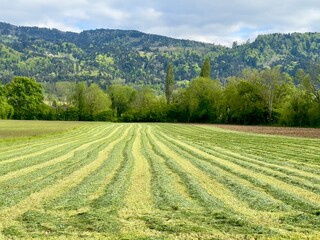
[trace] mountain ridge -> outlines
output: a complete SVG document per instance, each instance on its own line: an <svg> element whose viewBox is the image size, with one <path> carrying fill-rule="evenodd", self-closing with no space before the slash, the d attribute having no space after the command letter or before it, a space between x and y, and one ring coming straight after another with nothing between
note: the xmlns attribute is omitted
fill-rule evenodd
<svg viewBox="0 0 320 240"><path fill-rule="evenodd" d="M199 75L201 65L205 57L211 57L211 77L224 80L228 77L239 74L245 68L254 68L258 69L280 65L284 72L294 75L299 68L305 69L310 61L318 61L320 54L320 33L292 33L288 34L278 33L263 35L259 35L252 43L234 44L230 47L182 39L178 39L154 34L149 34L134 30L103 29L85 30L79 33L61 31L57 29L19 26L0 22L0 78L3 83L9 82L16 75L33 77L40 82L77 81L97 82L103 87L116 83L123 83L135 85L152 85L162 89L167 67L170 61L174 64L177 83L182 85Z"/></svg>

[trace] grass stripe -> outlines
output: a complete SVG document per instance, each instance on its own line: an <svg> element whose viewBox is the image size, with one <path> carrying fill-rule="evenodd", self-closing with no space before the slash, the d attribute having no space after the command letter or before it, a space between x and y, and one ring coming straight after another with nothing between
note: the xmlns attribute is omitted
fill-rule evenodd
<svg viewBox="0 0 320 240"><path fill-rule="evenodd" d="M276 188L280 190L284 193L291 194L291 197L296 199L297 203L304 205L309 208L313 209L314 212L318 208L320 196L316 194L294 186L288 184L278 180L272 177L264 175L265 174L253 172L236 164L237 163L230 162L224 159L216 157L202 150L200 146L197 148L179 140L176 140L168 136L169 140L177 143L184 148L189 150L195 153L203 158L216 162L223 165L239 174L245 175L255 179L255 180L260 181L265 185L271 185L276 186Z"/></svg>
<svg viewBox="0 0 320 240"><path fill-rule="evenodd" d="M64 141L68 141L74 139L76 136L77 138L91 133L92 132L97 129L93 126L90 128L86 127L82 127L72 131L73 132L68 132L62 133L57 136L51 138L47 137L43 137L39 139L37 138L38 139L23 140L22 144L19 143L19 141L10 143L10 149L6 149L2 147L0 142L2 153L0 157L0 161L1 161L9 158L26 155L25 154L34 152L35 151L33 150L38 148L43 149L49 146L53 146L56 145L57 141L61 142ZM19 149L19 151L16 150Z"/></svg>
<svg viewBox="0 0 320 240"><path fill-rule="evenodd" d="M46 203L45 208L47 210L65 210L72 214L76 214L85 211L90 203L104 194L106 186L110 183L119 169L124 157L123 156L123 150L128 143L132 134L132 129L126 129L130 133L125 133L128 137L115 145L106 158L105 162L94 172L83 180L81 184L73 188L66 192L58 198L55 199ZM113 139L109 139L109 141L114 141L120 136L114 135ZM109 143L106 140L105 144Z"/></svg>
<svg viewBox="0 0 320 240"><path fill-rule="evenodd" d="M10 172L2 176L0 176L0 183L29 173L37 170L46 167L53 165L66 160L66 159L74 157L75 154L88 148L92 145L98 142L101 142L111 137L118 131L120 127L118 127L112 131L109 136L102 138L83 144L80 146L76 148L71 151L68 151L68 153L43 163L38 164L28 167L23 168L19 170Z"/></svg>
<svg viewBox="0 0 320 240"><path fill-rule="evenodd" d="M85 152L81 151L76 152L74 156L66 160L59 163L42 168L25 175L21 177L15 178L8 181L1 185L0 192L1 194L0 199L1 205L6 207L12 205L28 196L32 193L38 191L47 186L54 184L54 182L66 175L68 175L85 165L94 160L98 153L98 151L105 147L109 143L105 141L101 141L91 145ZM111 138L107 141L112 141L119 137L117 133ZM7 197L3 199L4 196L8 196Z"/></svg>
<svg viewBox="0 0 320 240"><path fill-rule="evenodd" d="M233 193L237 194L241 194L241 199L249 204L250 207L259 210L265 210L274 212L277 211L288 210L288 206L285 205L280 201L274 198L270 195L265 194L261 188L257 187L250 182L237 176L236 174L233 174L216 165L212 161L206 162L204 159L193 153L193 151L187 151L183 148L179 148L179 145L169 140L164 136L158 133L157 137L164 139L161 141L169 141L172 149L178 154L185 159L189 161L197 167L208 174L213 178L230 189Z"/></svg>
<svg viewBox="0 0 320 240"><path fill-rule="evenodd" d="M2 220L0 224L0 231L9 226L14 224L14 219L31 209L50 199L57 197L62 194L69 189L77 185L82 182L85 177L89 175L97 169L105 160L105 156L109 154L109 153L117 143L123 140L126 136L126 133L119 138L111 143L104 149L100 151L96 160L79 169L68 176L60 180L53 186L43 189L40 191L30 195L29 197L12 207L0 211L0 217Z"/></svg>
<svg viewBox="0 0 320 240"><path fill-rule="evenodd" d="M151 192L151 172L149 164L147 159L143 155L141 151L142 150L141 137L142 126L140 124L135 134L136 138L134 140L131 151L132 151L132 157L134 161L133 174L132 172L131 183L125 198L126 205L119 211L119 218L122 219L122 227L121 231L122 235L127 236L131 235L136 237L149 236L154 236L158 232L150 229L148 227L142 219L142 217L153 214L155 210L153 203L153 198Z"/></svg>
<svg viewBox="0 0 320 240"><path fill-rule="evenodd" d="M315 193L320 193L320 186L318 185L320 179L317 175L303 171L294 169L290 170L284 169L272 164L264 163L248 157L242 156L242 154L232 152L224 149L220 147L212 146L205 145L200 147L202 150L207 152L214 156L229 160L235 163L252 170L257 171L276 178L280 180L289 184L304 188Z"/></svg>
<svg viewBox="0 0 320 240"><path fill-rule="evenodd" d="M27 158L34 157L38 155L44 154L47 151L53 150L57 146L57 139L56 139L50 144L44 143L36 144L34 145L30 142L26 149L26 151L22 151L19 147L20 146L15 146L14 152L11 154L5 154L5 152L2 156L2 161L1 159L0 164L4 164ZM68 144L87 138L88 136L92 137L94 136L96 137L101 133L97 132L97 128L94 128L96 129L91 129L95 131L95 132L91 131L78 133L73 136L71 136L69 141L69 138L62 138L58 140L60 142L67 142L61 145Z"/></svg>
<svg viewBox="0 0 320 240"><path fill-rule="evenodd" d="M223 185L215 181L207 176L204 172L200 170L192 164L184 159L179 155L174 152L165 144L161 140L157 139L153 132L149 135L152 141L156 142L159 149L161 149L162 153L172 159L178 164L178 168L183 169L194 177L207 192L216 199L220 201L217 202L217 207L224 209L224 211L230 211L239 216L240 218L243 217L253 226L259 227L263 225L271 227L275 227L275 223L270 218L270 214L262 214L249 208L246 204L238 199Z"/></svg>

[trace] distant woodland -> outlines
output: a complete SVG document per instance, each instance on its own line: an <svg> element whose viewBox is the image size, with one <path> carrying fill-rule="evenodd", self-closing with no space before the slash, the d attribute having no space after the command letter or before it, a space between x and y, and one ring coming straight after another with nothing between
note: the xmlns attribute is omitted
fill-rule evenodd
<svg viewBox="0 0 320 240"><path fill-rule="evenodd" d="M106 30L102 29L75 33L32 27L18 27L0 22L0 77L2 84L0 88L0 118L99 121L127 121L188 122L299 126L320 126L320 34L314 33L273 34L260 36L253 42L240 43L234 42L232 48L141 33L136 31Z"/></svg>

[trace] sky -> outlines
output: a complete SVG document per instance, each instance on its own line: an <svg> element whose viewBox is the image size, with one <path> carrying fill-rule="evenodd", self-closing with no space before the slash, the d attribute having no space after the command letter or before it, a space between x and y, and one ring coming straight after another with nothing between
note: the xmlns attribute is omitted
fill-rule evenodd
<svg viewBox="0 0 320 240"><path fill-rule="evenodd" d="M253 41L257 35L271 33L314 32L320 32L320 0L314 0L186 0L0 0L0 22L5 22L20 26L33 26L55 28L64 31L81 32L79 31L103 28L108 29L137 30L144 32L182 39L187 39L230 46L235 41L242 43L248 40Z"/></svg>

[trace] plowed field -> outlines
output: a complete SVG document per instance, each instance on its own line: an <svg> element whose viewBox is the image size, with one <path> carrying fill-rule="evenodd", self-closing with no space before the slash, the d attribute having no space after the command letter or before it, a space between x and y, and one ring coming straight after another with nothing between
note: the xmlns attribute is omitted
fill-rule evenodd
<svg viewBox="0 0 320 240"><path fill-rule="evenodd" d="M315 138L320 138L320 128L301 128L283 127L279 127L257 126L253 126L231 125L214 125L217 127L230 130L237 131L253 133L267 134L274 135L279 135L296 137Z"/></svg>

